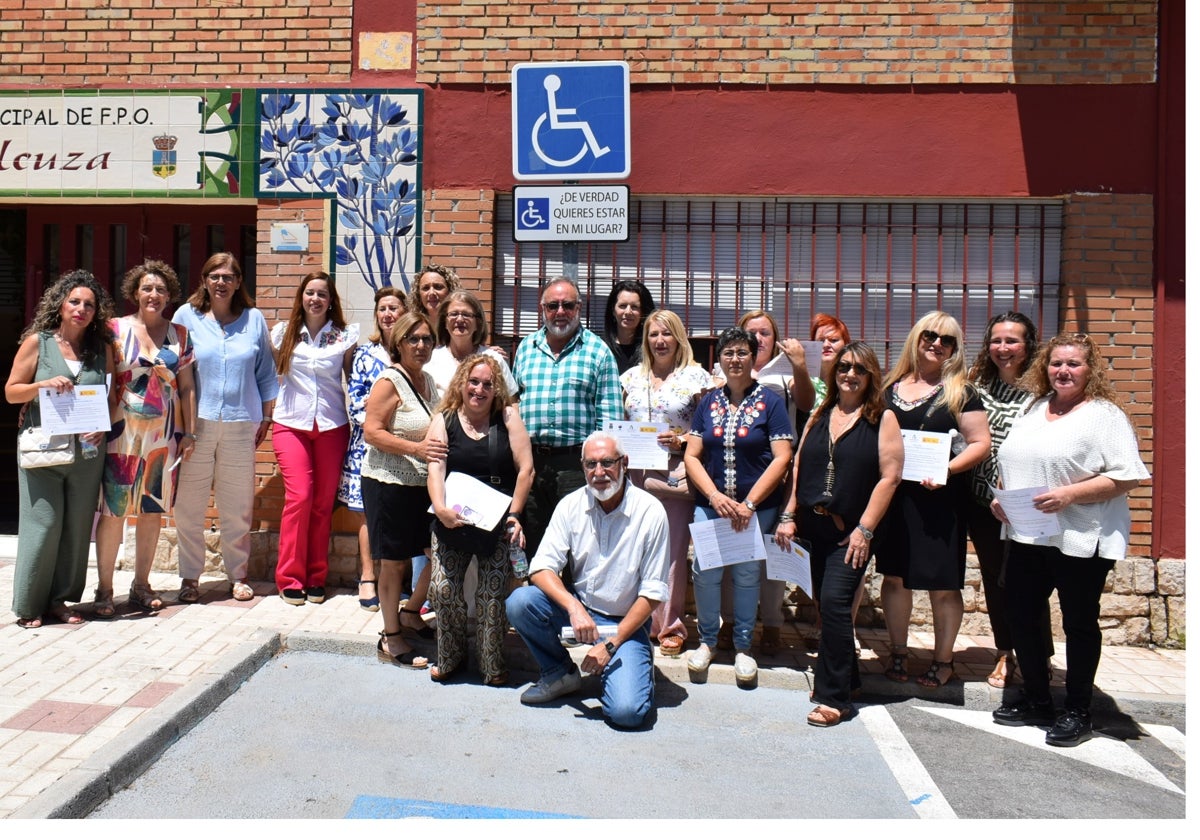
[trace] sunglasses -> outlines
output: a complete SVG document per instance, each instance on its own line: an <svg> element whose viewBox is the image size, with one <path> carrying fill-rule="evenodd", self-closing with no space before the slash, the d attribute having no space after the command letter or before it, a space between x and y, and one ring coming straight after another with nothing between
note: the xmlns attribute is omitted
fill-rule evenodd
<svg viewBox="0 0 1200 840"><path fill-rule="evenodd" d="M856 375L863 376L868 375L869 371L865 365L855 362L842 361L836 365L836 369L839 374L848 374L852 369Z"/></svg>
<svg viewBox="0 0 1200 840"><path fill-rule="evenodd" d="M552 313L561 310L569 313L575 311L579 305L579 301L554 301L541 304L544 310Z"/></svg>
<svg viewBox="0 0 1200 840"><path fill-rule="evenodd" d="M943 347L953 352L957 345L957 338L952 335L940 335L932 330L923 330L920 334L920 339L932 345L939 341Z"/></svg>
<svg viewBox="0 0 1200 840"><path fill-rule="evenodd" d="M605 470L611 470L620 464L623 459L617 458L611 458L609 459L586 459L582 461L582 465L585 471L593 471L598 465Z"/></svg>

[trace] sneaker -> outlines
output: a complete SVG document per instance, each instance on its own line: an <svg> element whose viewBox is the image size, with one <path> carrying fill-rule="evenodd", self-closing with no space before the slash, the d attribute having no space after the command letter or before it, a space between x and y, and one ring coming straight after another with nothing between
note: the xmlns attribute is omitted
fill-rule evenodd
<svg viewBox="0 0 1200 840"><path fill-rule="evenodd" d="M739 651L735 657L734 668L736 684L740 687L752 687L756 683L758 672L757 664L754 658L746 651Z"/></svg>
<svg viewBox="0 0 1200 840"><path fill-rule="evenodd" d="M325 599L325 589L322 587L311 587L307 589L307 601L316 604L321 604Z"/></svg>
<svg viewBox="0 0 1200 840"><path fill-rule="evenodd" d="M1093 738L1093 730L1090 712L1084 710L1066 709L1057 719L1047 734L1045 741L1048 745L1063 747L1073 747Z"/></svg>
<svg viewBox="0 0 1200 840"><path fill-rule="evenodd" d="M302 589L285 589L280 592L280 598L286 603L292 605L302 605L306 603L306 592Z"/></svg>
<svg viewBox="0 0 1200 840"><path fill-rule="evenodd" d="M706 674L713 658L713 651L707 644L701 643L698 648L689 655L687 661L687 666L690 673L696 675L701 675Z"/></svg>
<svg viewBox="0 0 1200 840"><path fill-rule="evenodd" d="M542 678L521 695L520 702L526 705L535 705L547 703L566 695L573 693L581 687L582 679L578 670L573 664L570 671L552 682Z"/></svg>
<svg viewBox="0 0 1200 840"><path fill-rule="evenodd" d="M1054 726L1058 717L1052 701L1033 703L1025 697L1014 703L1004 703L992 713L993 722L1000 725L1009 726Z"/></svg>

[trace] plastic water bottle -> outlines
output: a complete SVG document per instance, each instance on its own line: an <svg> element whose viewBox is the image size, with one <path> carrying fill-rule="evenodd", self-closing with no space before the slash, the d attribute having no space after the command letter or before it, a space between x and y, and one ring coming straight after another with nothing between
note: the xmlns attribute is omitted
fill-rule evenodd
<svg viewBox="0 0 1200 840"><path fill-rule="evenodd" d="M523 579L527 577L529 568L528 560L524 550L518 544L510 543L509 548L509 557L514 576L518 579ZM506 530L506 533L510 539L514 529L510 524Z"/></svg>

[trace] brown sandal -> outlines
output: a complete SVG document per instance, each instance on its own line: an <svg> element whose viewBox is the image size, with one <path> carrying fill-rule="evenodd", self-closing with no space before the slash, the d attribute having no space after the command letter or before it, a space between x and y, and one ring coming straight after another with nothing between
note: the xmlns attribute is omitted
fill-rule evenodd
<svg viewBox="0 0 1200 840"><path fill-rule="evenodd" d="M130 604L150 612L155 612L162 609L164 605L162 600L156 592L147 584L139 583L135 581L131 586L129 597Z"/></svg>
<svg viewBox="0 0 1200 840"><path fill-rule="evenodd" d="M1016 670L1011 651L1000 651L997 655L994 668L985 680L992 687L1000 689L1007 687L1009 680Z"/></svg>
<svg viewBox="0 0 1200 840"><path fill-rule="evenodd" d="M94 591L94 596L93 617L97 619L110 619L115 616L114 593L112 587L106 590L98 587Z"/></svg>
<svg viewBox="0 0 1200 840"><path fill-rule="evenodd" d="M675 658L680 656L682 652L684 642L683 638L677 635L670 635L660 641L659 650L661 655L671 658Z"/></svg>
<svg viewBox="0 0 1200 840"><path fill-rule="evenodd" d="M181 583L180 592L176 599L180 602L189 604L198 602L200 598L199 581L194 579L183 579Z"/></svg>
<svg viewBox="0 0 1200 840"><path fill-rule="evenodd" d="M48 611L55 619L62 623L69 625L80 625L84 623L84 618L77 612L68 607L62 602L51 603Z"/></svg>
<svg viewBox="0 0 1200 840"><path fill-rule="evenodd" d="M903 683L909 681L909 675L907 669L907 660L909 656L909 651L907 647L900 647L892 646L889 653L890 664L885 670L883 675L892 681Z"/></svg>
<svg viewBox="0 0 1200 840"><path fill-rule="evenodd" d="M933 660L928 670L916 678L918 685L928 688L940 688L953 681L957 676L954 669L954 661L952 657L949 661L943 662ZM940 678L941 671L948 668L950 672L944 680Z"/></svg>
<svg viewBox="0 0 1200 840"><path fill-rule="evenodd" d="M818 705L811 711L807 717L807 723L813 726L825 728L834 726L841 722L843 717L841 712L831 707L823 705Z"/></svg>

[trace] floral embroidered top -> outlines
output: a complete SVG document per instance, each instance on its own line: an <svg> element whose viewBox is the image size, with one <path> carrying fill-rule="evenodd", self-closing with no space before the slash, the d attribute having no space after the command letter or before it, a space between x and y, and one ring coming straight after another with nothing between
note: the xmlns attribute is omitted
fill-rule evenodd
<svg viewBox="0 0 1200 840"><path fill-rule="evenodd" d="M640 422L667 422L674 433L681 434L691 428L694 415L702 394L712 388L714 383L710 374L697 364L675 370L655 388L651 384L650 372L639 365L627 369L619 378L624 394L625 411L628 419Z"/></svg>
<svg viewBox="0 0 1200 840"><path fill-rule="evenodd" d="M706 395L694 416L690 434L701 438L704 445L701 461L718 490L739 501L743 500L773 460L771 443L777 440L787 440L794 443L791 424L784 401L765 385L756 382L737 407L732 406L727 385ZM757 505L763 509L776 507L783 502L784 489L781 484ZM696 503L708 507L708 500L698 498Z"/></svg>

